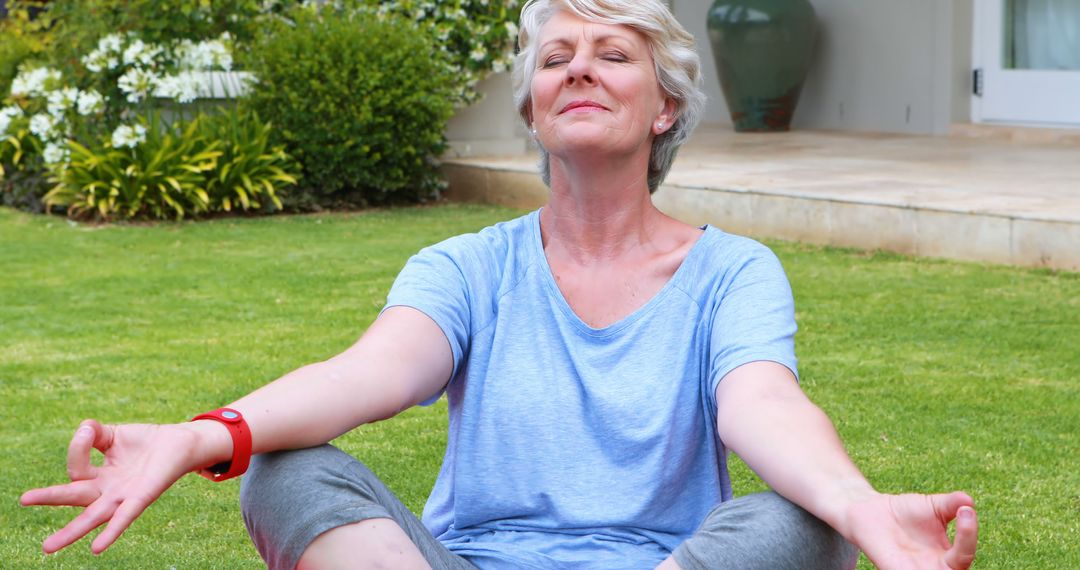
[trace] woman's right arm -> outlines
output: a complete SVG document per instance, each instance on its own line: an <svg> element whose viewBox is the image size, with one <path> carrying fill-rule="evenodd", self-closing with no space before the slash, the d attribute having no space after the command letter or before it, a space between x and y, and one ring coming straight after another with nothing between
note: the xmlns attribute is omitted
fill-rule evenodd
<svg viewBox="0 0 1080 570"><path fill-rule="evenodd" d="M308 447L325 443L360 425L385 419L436 394L450 378L453 362L451 347L441 329L426 315L408 307L393 307L385 311L353 346L329 360L300 368L227 406L242 412L252 433L253 453ZM90 545L95 554L107 549L150 504L184 474L232 458L232 440L225 426L211 420L165 425L103 425L89 419L80 425L68 449L68 473L72 483L27 491L21 498L22 505L61 505L86 507L81 514L43 543L44 552L52 553L71 544L106 522L108 526ZM90 462L91 447L106 455L102 467Z"/></svg>

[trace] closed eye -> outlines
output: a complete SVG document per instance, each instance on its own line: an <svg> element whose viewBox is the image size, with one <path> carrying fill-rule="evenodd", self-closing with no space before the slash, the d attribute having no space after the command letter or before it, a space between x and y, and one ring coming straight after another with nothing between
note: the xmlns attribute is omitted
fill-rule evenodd
<svg viewBox="0 0 1080 570"><path fill-rule="evenodd" d="M566 62L565 58L557 57L546 59L541 67L545 69L557 66Z"/></svg>

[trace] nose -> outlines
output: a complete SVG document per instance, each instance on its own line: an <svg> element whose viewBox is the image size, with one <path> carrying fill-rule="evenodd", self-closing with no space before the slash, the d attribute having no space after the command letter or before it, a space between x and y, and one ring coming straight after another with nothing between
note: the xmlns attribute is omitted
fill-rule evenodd
<svg viewBox="0 0 1080 570"><path fill-rule="evenodd" d="M595 71L592 65L592 61L588 54L582 51L575 54L573 58L567 66L565 82L567 86L579 85L590 86L596 83Z"/></svg>

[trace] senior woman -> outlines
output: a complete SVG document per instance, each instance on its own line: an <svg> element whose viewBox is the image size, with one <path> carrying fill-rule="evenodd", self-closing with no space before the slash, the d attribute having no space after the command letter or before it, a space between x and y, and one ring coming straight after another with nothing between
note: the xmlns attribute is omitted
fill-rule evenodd
<svg viewBox="0 0 1080 570"><path fill-rule="evenodd" d="M649 200L700 117L703 101L693 40L658 0L532 0L523 8L515 94L519 109L541 149L541 171L551 190L549 204L535 213L426 248L410 260L394 283L386 308L356 344L335 358L299 369L237 401L190 423L163 426L81 424L68 450L71 483L24 493L22 504L87 506L84 512L44 542L45 552L57 551L106 523L91 548L100 553L159 495L189 470L219 479L238 475L252 459L240 493L245 522L260 553L272 568L844 568L853 565L857 547L885 568L966 568L975 556L976 522L971 499L965 494L889 496L876 492L847 457L828 418L798 389L793 343L795 324L791 293L781 266L765 246L712 228L690 227L659 212ZM420 522L362 463L325 443L358 425L391 417L407 407L434 401L445 391L449 402L449 439L442 468ZM727 451L737 452L775 491L733 499L725 461ZM91 446L106 453L104 467L89 463ZM945 530L957 518L955 540L951 545Z"/></svg>

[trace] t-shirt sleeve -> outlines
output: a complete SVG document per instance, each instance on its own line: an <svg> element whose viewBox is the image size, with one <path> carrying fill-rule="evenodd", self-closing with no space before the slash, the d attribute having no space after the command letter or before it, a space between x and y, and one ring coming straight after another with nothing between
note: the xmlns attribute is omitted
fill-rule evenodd
<svg viewBox="0 0 1080 570"><path fill-rule="evenodd" d="M754 250L734 265L721 282L719 297L712 314L711 358L708 396L713 410L716 406L715 391L720 381L730 372L741 365L756 361L772 361L787 366L798 379L794 343L794 336L797 328L794 313L794 303L791 288L780 262L768 248L756 243Z"/></svg>
<svg viewBox="0 0 1080 570"><path fill-rule="evenodd" d="M401 306L411 307L425 314L437 324L445 335L453 354L453 371L450 378L455 378L467 351L471 327L471 313L469 303L469 285L465 277L469 273L463 266L463 254L452 240L426 248L410 258L395 280L388 295L384 311L390 307ZM443 394L445 388L421 404L430 406Z"/></svg>

